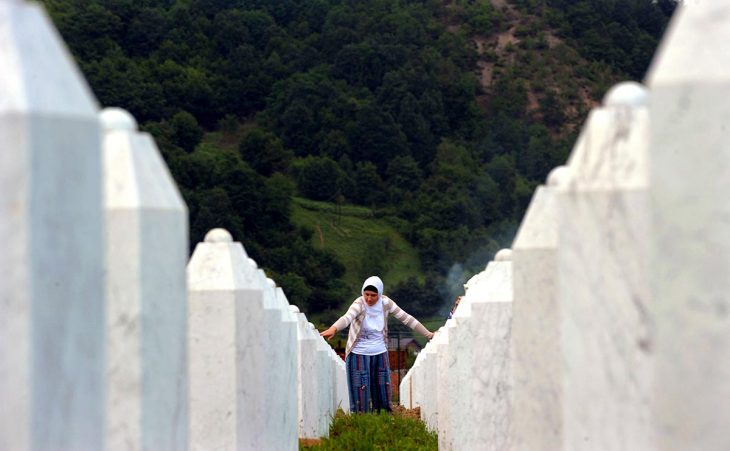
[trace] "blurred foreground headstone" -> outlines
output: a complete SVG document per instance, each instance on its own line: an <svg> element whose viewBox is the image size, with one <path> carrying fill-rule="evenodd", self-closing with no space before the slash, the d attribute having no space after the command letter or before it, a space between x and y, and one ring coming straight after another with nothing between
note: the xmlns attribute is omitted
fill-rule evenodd
<svg viewBox="0 0 730 451"><path fill-rule="evenodd" d="M104 406L104 320L103 232L100 129L96 102L53 26L38 4L19 1L1 1L0 8L0 230L4 242L0 260L0 449L57 449L94 450L103 448Z"/></svg>
<svg viewBox="0 0 730 451"><path fill-rule="evenodd" d="M187 301L186 268L188 256L188 211L151 135L137 132L136 120L127 112L117 108L107 108L100 114L104 132L104 163L107 281L106 388L106 446L110 449L144 449L175 450L187 447L188 399L187 357Z"/></svg>
<svg viewBox="0 0 730 451"><path fill-rule="evenodd" d="M652 316L656 328L653 406L658 419L658 448L665 450L730 450L730 434L727 427L730 410L730 50L730 0L681 2L652 65L647 80L651 91L650 114L650 151L652 244L651 275Z"/></svg>

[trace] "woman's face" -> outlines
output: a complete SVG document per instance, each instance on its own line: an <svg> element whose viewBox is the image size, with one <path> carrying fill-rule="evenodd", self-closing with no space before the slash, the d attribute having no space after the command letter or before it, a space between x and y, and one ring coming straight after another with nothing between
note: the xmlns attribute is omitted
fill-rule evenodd
<svg viewBox="0 0 730 451"><path fill-rule="evenodd" d="M368 306L372 306L377 302L378 298L378 293L376 292L370 291L368 290L363 292L363 296L368 305Z"/></svg>

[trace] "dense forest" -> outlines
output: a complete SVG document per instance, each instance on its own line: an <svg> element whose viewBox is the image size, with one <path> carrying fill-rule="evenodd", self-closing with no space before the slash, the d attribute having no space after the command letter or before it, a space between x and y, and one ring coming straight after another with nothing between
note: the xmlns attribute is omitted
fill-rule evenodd
<svg viewBox="0 0 730 451"><path fill-rule="evenodd" d="M102 105L126 107L156 139L190 209L191 246L200 241L209 228L225 226L303 311L326 318L358 292L342 281L347 267L329 250L313 246L313 229L296 225L290 220L295 196L340 205L368 206L374 218L386 220L418 251L421 273L388 290L407 308L420 315L434 314L450 295L439 290L455 262L466 266L466 273L479 271L499 247L508 246L533 192L551 168L564 162L586 113L612 83L624 79L641 79L676 3L671 0L457 0L453 1L381 0L43 0ZM362 259L388 260L388 247L372 247Z"/></svg>

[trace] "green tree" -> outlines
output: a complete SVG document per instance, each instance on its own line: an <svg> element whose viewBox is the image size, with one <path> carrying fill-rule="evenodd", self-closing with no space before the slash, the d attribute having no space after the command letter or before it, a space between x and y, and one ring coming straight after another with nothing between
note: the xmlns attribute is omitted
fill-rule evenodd
<svg viewBox="0 0 730 451"><path fill-rule="evenodd" d="M291 165L296 177L298 189L301 195L316 200L326 200L333 201L337 195L341 193L341 187L347 177L345 173L334 160L328 157L322 157L311 156L297 160Z"/></svg>
<svg viewBox="0 0 730 451"><path fill-rule="evenodd" d="M173 134L172 139L175 144L189 152L193 151L202 139L203 134L203 130L198 123L194 116L186 111L179 111L170 118L170 126Z"/></svg>
<svg viewBox="0 0 730 451"><path fill-rule="evenodd" d="M254 128L246 134L239 147L239 151L243 159L253 168L262 175L269 176L276 172L285 172L293 155L292 151L284 148L283 144L279 138L274 134L260 128Z"/></svg>

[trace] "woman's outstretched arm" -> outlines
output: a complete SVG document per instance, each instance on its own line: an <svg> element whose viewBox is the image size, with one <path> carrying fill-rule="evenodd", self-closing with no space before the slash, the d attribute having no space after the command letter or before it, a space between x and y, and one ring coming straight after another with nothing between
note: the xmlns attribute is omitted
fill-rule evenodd
<svg viewBox="0 0 730 451"><path fill-rule="evenodd" d="M321 336L328 340L330 340L336 334L337 330L335 326L334 325L321 332L320 335Z"/></svg>
<svg viewBox="0 0 730 451"><path fill-rule="evenodd" d="M402 309L390 298L391 304L390 313L394 315L398 320L408 327L429 339L433 337L434 333L430 331L424 326L414 317L409 314Z"/></svg>
<svg viewBox="0 0 730 451"><path fill-rule="evenodd" d="M362 303L358 303L356 299L349 308L347 312L341 317L331 326L327 329L321 332L320 335L328 340L330 340L338 331L343 329L349 325L353 320L362 310Z"/></svg>

